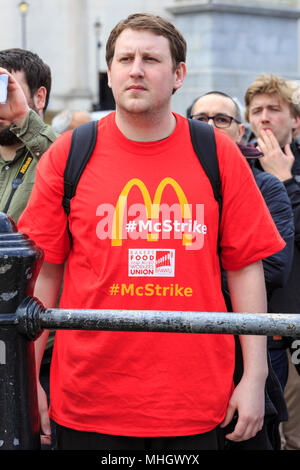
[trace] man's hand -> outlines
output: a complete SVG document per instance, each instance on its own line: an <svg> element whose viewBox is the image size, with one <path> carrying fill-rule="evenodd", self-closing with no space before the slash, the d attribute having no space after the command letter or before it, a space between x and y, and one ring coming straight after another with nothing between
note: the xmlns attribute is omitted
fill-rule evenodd
<svg viewBox="0 0 300 470"><path fill-rule="evenodd" d="M277 140L272 131L268 129L269 130L262 130L257 142L258 144L258 149L265 155L259 159L259 160L263 169L267 172L277 177L280 181L284 181L292 178L292 174L291 170L295 159L289 145L286 145L283 152Z"/></svg>
<svg viewBox="0 0 300 470"><path fill-rule="evenodd" d="M39 413L40 417L41 435L41 444L50 445L51 443L51 429L49 416L48 411L47 397L45 392L39 382L38 381L37 387L38 399Z"/></svg>
<svg viewBox="0 0 300 470"><path fill-rule="evenodd" d="M244 441L254 437L262 428L264 420L265 406L264 387L264 383L256 382L253 379L249 380L245 377L243 377L235 389L230 399L225 418L221 426L222 429L230 423L236 411L237 412L238 418L237 423L233 431L225 436L226 438L235 442Z"/></svg>
<svg viewBox="0 0 300 470"><path fill-rule="evenodd" d="M7 74L9 78L8 81L8 88L7 99L6 103L0 104L0 118L14 124L20 128L24 122L27 115L30 110L27 100L23 91L20 85L10 72L5 69L0 67L0 74Z"/></svg>

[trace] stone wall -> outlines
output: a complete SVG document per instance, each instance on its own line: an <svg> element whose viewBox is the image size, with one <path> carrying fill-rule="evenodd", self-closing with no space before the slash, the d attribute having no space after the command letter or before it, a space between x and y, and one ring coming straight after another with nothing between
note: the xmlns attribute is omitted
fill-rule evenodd
<svg viewBox="0 0 300 470"><path fill-rule="evenodd" d="M26 20L27 38L27 47L40 55L51 67L53 75L53 84L49 109L55 111L65 108L89 109L96 100L97 86L97 66L105 72L105 45L109 32L118 21L131 13L139 11L151 12L168 18L175 23L185 36L188 44L188 53L187 60L188 74L183 88L174 95L173 104L176 111L184 114L188 103L197 95L212 89L220 89L238 97L242 101L244 92L250 82L261 72L272 72L294 79L299 80L299 47L298 24L300 0L127 0L52 0L48 3L44 0L28 0L29 6ZM16 1L0 0L0 40L1 48L21 47L21 20ZM97 52L94 24L99 19L102 25L100 35L101 49Z"/></svg>
<svg viewBox="0 0 300 470"><path fill-rule="evenodd" d="M174 22L186 38L188 46L188 53L187 62L188 74L183 88L174 98L174 108L180 111L198 95L211 90L220 90L238 98L242 103L245 90L254 78L261 73L274 73L290 79L299 79L299 59L298 20L300 13L298 9L288 7L274 8L258 6L249 2L238 5L238 2L188 2L183 0L169 10L174 14Z"/></svg>

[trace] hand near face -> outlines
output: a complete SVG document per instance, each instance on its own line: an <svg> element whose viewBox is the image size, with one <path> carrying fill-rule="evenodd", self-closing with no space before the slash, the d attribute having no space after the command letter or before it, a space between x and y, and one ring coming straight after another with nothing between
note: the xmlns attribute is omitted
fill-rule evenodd
<svg viewBox="0 0 300 470"><path fill-rule="evenodd" d="M262 152L264 156L259 159L262 167L265 171L277 177L280 181L284 181L291 178L292 176L291 170L294 162L294 156L290 148L290 145L285 145L283 152L278 142L272 131L268 129L269 130L262 130L259 137L257 141L258 145L258 149Z"/></svg>
<svg viewBox="0 0 300 470"><path fill-rule="evenodd" d="M7 121L16 125L20 127L23 123L30 109L25 95L20 85L13 75L3 68L0 68L0 74L7 74L9 78L8 83L8 88L7 99L6 103L0 104L0 119Z"/></svg>

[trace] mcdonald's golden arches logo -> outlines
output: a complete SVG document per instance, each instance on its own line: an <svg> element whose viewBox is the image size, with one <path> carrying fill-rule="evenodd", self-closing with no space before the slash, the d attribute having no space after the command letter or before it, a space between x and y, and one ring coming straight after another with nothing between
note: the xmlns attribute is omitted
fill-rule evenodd
<svg viewBox="0 0 300 470"><path fill-rule="evenodd" d="M154 195L154 198L152 202L148 189L141 179L135 178L131 179L124 187L121 192L116 205L113 218L112 231L112 246L122 246L122 235L125 210L128 196L132 188L136 186L141 191L145 206L147 218L149 220L155 220L159 218L160 207L164 190L168 185L173 188L177 196L180 205L182 217L184 220L192 219L191 211L185 194L179 184L172 177L165 177L159 184ZM183 245L188 245L192 244L192 235L187 233L182 233L182 241ZM158 240L158 233L148 233L147 239L150 243Z"/></svg>

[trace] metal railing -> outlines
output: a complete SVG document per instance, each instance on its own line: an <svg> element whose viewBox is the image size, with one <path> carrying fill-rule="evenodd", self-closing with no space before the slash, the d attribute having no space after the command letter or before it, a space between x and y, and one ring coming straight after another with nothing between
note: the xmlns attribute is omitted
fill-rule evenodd
<svg viewBox="0 0 300 470"><path fill-rule="evenodd" d="M300 315L293 314L243 313L219 312L157 311L150 310L140 311L131 310L89 309L44 309L35 298L26 298L18 308L15 315L10 319L16 326L19 332L33 339L44 329L125 331L146 332L200 333L213 334L236 334L282 336L300 336Z"/></svg>

